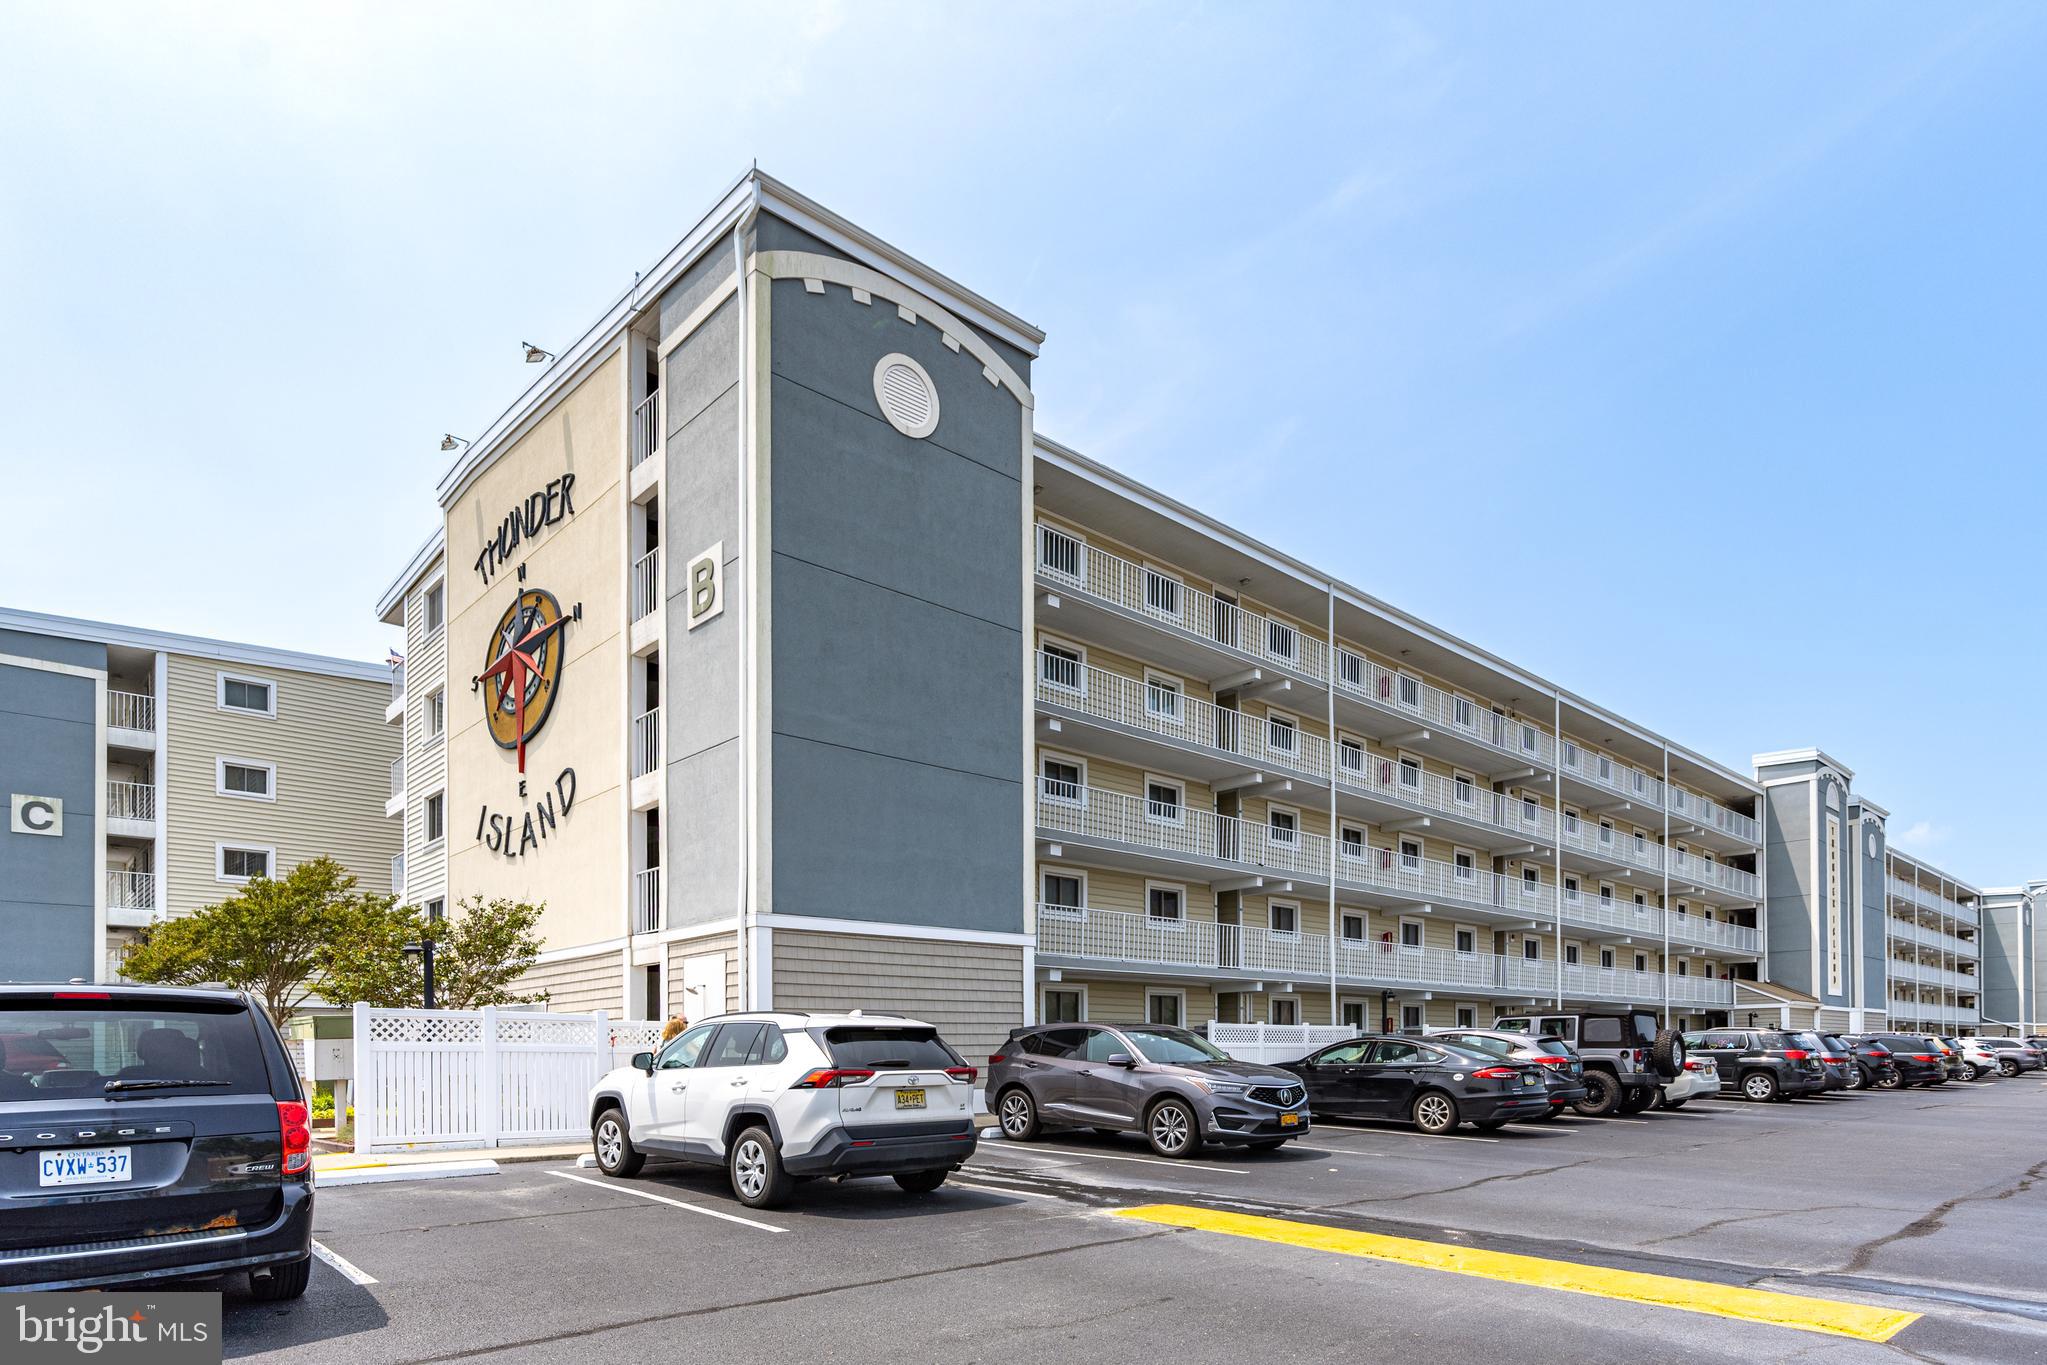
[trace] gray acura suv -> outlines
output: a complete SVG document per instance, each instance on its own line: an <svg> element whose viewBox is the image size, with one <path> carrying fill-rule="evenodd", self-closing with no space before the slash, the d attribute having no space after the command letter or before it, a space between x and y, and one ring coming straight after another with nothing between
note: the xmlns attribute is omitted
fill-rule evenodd
<svg viewBox="0 0 2047 1365"><path fill-rule="evenodd" d="M1310 1131L1306 1089L1299 1078L1275 1067L1235 1061L1200 1036L1179 1028L1149 1025L1057 1024L1013 1030L999 1052L990 1055L986 1091L1005 1138L1025 1142L1050 1127L1087 1127L1103 1133L1140 1132L1161 1157L1193 1155L1205 1142L1269 1151Z"/></svg>

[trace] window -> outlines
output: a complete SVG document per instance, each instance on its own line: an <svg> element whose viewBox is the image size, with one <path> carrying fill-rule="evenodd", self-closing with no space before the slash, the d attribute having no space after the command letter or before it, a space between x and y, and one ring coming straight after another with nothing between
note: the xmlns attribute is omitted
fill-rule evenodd
<svg viewBox="0 0 2047 1365"><path fill-rule="evenodd" d="M437 582L426 589L423 600L423 618L425 631L430 634L439 631L444 623L445 611L445 582Z"/></svg>
<svg viewBox="0 0 2047 1365"><path fill-rule="evenodd" d="M1162 991L1148 990L1146 994L1146 1019L1151 1025L1177 1027L1181 1026L1184 1009L1184 993L1175 991Z"/></svg>
<svg viewBox="0 0 2047 1365"><path fill-rule="evenodd" d="M1084 993L1081 989L1049 987L1045 989L1042 1016L1042 1022L1050 1024L1063 1023L1076 1023L1084 1019Z"/></svg>
<svg viewBox="0 0 2047 1365"><path fill-rule="evenodd" d="M435 898L428 901L425 907L428 918L432 921L439 921L443 919L445 914L443 898Z"/></svg>
<svg viewBox="0 0 2047 1365"><path fill-rule="evenodd" d="M1521 869L1522 879L1522 889L1524 896L1532 896L1540 894L1540 873L1536 867L1524 864Z"/></svg>
<svg viewBox="0 0 2047 1365"><path fill-rule="evenodd" d="M1567 965L1579 965L1581 958L1580 944L1568 943L1564 945L1564 960Z"/></svg>
<svg viewBox="0 0 2047 1365"><path fill-rule="evenodd" d="M1575 904L1579 899L1580 886L1578 878L1574 876L1566 876L1563 880L1563 897L1566 902Z"/></svg>
<svg viewBox="0 0 2047 1365"><path fill-rule="evenodd" d="M1421 685L1418 679L1400 673L1397 677L1397 693L1400 706L1412 710L1419 710L1421 705Z"/></svg>
<svg viewBox="0 0 2047 1365"><path fill-rule="evenodd" d="M1418 759L1402 756L1399 760L1399 776L1401 786L1411 793L1419 793L1423 786L1423 765Z"/></svg>
<svg viewBox="0 0 2047 1365"><path fill-rule="evenodd" d="M1086 673L1084 652L1077 648L1047 640L1040 644L1040 677L1042 682L1051 687L1084 695L1086 690Z"/></svg>
<svg viewBox="0 0 2047 1365"><path fill-rule="evenodd" d="M1633 831L1633 839L1636 853L1639 857L1646 856L1647 837L1644 831L1637 829Z"/></svg>
<svg viewBox="0 0 2047 1365"><path fill-rule="evenodd" d="M1638 913L1646 913L1647 906L1646 901L1646 894L1638 891L1633 894L1633 903Z"/></svg>
<svg viewBox="0 0 2047 1365"><path fill-rule="evenodd" d="M1267 715L1267 743L1269 750L1276 754L1290 758L1298 752L1298 724L1292 717L1274 712Z"/></svg>
<svg viewBox="0 0 2047 1365"><path fill-rule="evenodd" d="M1611 884L1602 883L1599 889L1600 908L1604 911L1611 911L1614 901L1614 890Z"/></svg>
<svg viewBox="0 0 2047 1365"><path fill-rule="evenodd" d="M1538 826L1540 822L1540 806L1536 797L1525 795L1520 800L1523 823L1527 826L1532 828Z"/></svg>
<svg viewBox="0 0 2047 1365"><path fill-rule="evenodd" d="M1157 823L1182 824L1184 808L1184 785L1169 780L1148 776L1146 780L1146 815L1148 820Z"/></svg>
<svg viewBox="0 0 2047 1365"><path fill-rule="evenodd" d="M1539 753L1539 732L1532 726L1522 722L1520 726L1520 738L1522 751L1531 754Z"/></svg>
<svg viewBox="0 0 2047 1365"><path fill-rule="evenodd" d="M1084 804L1085 776L1084 768L1076 762L1048 756L1041 758L1041 798L1047 801L1070 805Z"/></svg>
<svg viewBox="0 0 2047 1365"><path fill-rule="evenodd" d="M1581 751L1576 742L1565 740L1562 747L1563 761L1564 766L1576 769L1581 764Z"/></svg>
<svg viewBox="0 0 2047 1365"><path fill-rule="evenodd" d="M1613 780L1613 760L1605 754L1599 754L1596 760L1597 775L1601 781L1611 784Z"/></svg>
<svg viewBox="0 0 2047 1365"><path fill-rule="evenodd" d="M1476 869L1474 854L1469 850L1458 849L1453 852L1453 874L1456 879L1462 881L1475 881Z"/></svg>
<svg viewBox="0 0 2047 1365"><path fill-rule="evenodd" d="M1419 920L1403 919L1399 926L1399 943L1404 948L1418 949L1423 946L1423 926Z"/></svg>
<svg viewBox="0 0 2047 1365"><path fill-rule="evenodd" d="M1269 904L1270 929L1272 933L1296 938L1299 933L1299 907L1293 904L1275 901Z"/></svg>
<svg viewBox="0 0 2047 1365"><path fill-rule="evenodd" d="M1455 1025L1460 1028L1475 1028L1477 1024L1477 1012L1475 1007L1468 1005L1460 1005L1455 1007Z"/></svg>
<svg viewBox="0 0 2047 1365"><path fill-rule="evenodd" d="M707 1068L739 1067L745 1065L748 1057L759 1040L759 1034L766 1025L754 1020L722 1025L702 1063Z"/></svg>
<svg viewBox="0 0 2047 1365"><path fill-rule="evenodd" d="M1458 926L1455 930L1455 952L1460 955L1468 956L1475 955L1477 951L1477 937L1475 929L1468 926Z"/></svg>
<svg viewBox="0 0 2047 1365"><path fill-rule="evenodd" d="M1459 696L1454 698L1453 707L1453 717L1455 725L1466 730L1473 730L1477 728L1477 709L1473 702L1466 698Z"/></svg>
<svg viewBox="0 0 2047 1365"><path fill-rule="evenodd" d="M217 845L217 881L245 881L257 877L270 877L274 850L268 847L227 845Z"/></svg>
<svg viewBox="0 0 2047 1365"><path fill-rule="evenodd" d="M1182 684L1177 678L1147 672L1145 688L1146 713L1152 719L1174 725L1181 724L1184 713L1184 697Z"/></svg>
<svg viewBox="0 0 2047 1365"><path fill-rule="evenodd" d="M1541 943L1539 939L1531 936L1523 938L1521 942L1522 954L1523 959L1527 961L1541 961Z"/></svg>
<svg viewBox="0 0 2047 1365"><path fill-rule="evenodd" d="M1363 743L1347 737L1339 740L1340 763L1344 770L1353 773L1360 773L1364 772L1366 751Z"/></svg>
<svg viewBox="0 0 2047 1365"><path fill-rule="evenodd" d="M1611 847L1615 841L1615 826L1611 820L1602 819L1599 824L1599 841L1602 846Z"/></svg>
<svg viewBox="0 0 2047 1365"><path fill-rule="evenodd" d="M267 716L275 716L275 692L272 684L266 680L220 673L217 677L217 709Z"/></svg>
<svg viewBox="0 0 2047 1365"><path fill-rule="evenodd" d="M1275 658L1293 661L1298 655L1298 635L1293 627L1277 620L1268 618L1266 622L1266 651Z"/></svg>
<svg viewBox="0 0 2047 1365"><path fill-rule="evenodd" d="M1575 836L1580 832L1580 817L1578 811L1566 808L1563 813L1563 827L1566 835Z"/></svg>
<svg viewBox="0 0 2047 1365"><path fill-rule="evenodd" d="M1340 843L1340 851L1345 858L1361 860L1367 856L1366 837L1364 831L1355 827L1345 827L1341 830Z"/></svg>
<svg viewBox="0 0 2047 1365"><path fill-rule="evenodd" d="M1419 1005L1402 1005L1401 1010L1401 1029L1406 1030L1420 1030L1423 1026L1423 1008ZM1411 1049L1408 1057L1398 1058L1387 1055L1396 1045L1382 1044L1379 1055L1374 1059L1380 1061L1405 1060L1421 1060L1424 1056L1419 1049Z"/></svg>
<svg viewBox="0 0 2047 1365"><path fill-rule="evenodd" d="M1342 1026L1361 1032L1367 1028L1366 1002L1357 1000L1341 1000L1339 1005ZM1355 1060L1363 1051L1365 1045L1343 1045L1354 1047L1355 1051L1348 1055L1350 1060ZM1327 1062L1330 1054L1323 1054L1322 1060Z"/></svg>
<svg viewBox="0 0 2047 1365"><path fill-rule="evenodd" d="M1350 650L1338 648L1339 680L1343 684L1357 690L1363 690L1365 665L1363 658Z"/></svg>
<svg viewBox="0 0 2047 1365"><path fill-rule="evenodd" d="M1599 955L1600 959L1599 964L1602 969L1607 970L1613 969L1615 965L1615 954L1612 948L1601 947Z"/></svg>
<svg viewBox="0 0 2047 1365"><path fill-rule="evenodd" d="M1084 883L1081 876L1065 873L1045 872L1041 877L1041 909L1062 914L1079 915L1085 902Z"/></svg>
<svg viewBox="0 0 2047 1365"><path fill-rule="evenodd" d="M1456 802L1461 805L1470 805L1476 802L1476 788L1475 781L1471 774L1456 771L1453 776L1453 795Z"/></svg>
<svg viewBox="0 0 2047 1365"><path fill-rule="evenodd" d="M1040 525L1037 530L1039 568L1051 574L1079 583L1085 581L1083 543L1072 535L1052 527Z"/></svg>
<svg viewBox="0 0 2047 1365"><path fill-rule="evenodd" d="M424 805L424 837L429 844L439 841L445 836L445 796L441 793L436 793L426 798Z"/></svg>
<svg viewBox="0 0 2047 1365"><path fill-rule="evenodd" d="M1179 923L1184 920L1184 889L1178 886L1148 885L1146 898L1147 916L1149 920Z"/></svg>
<svg viewBox="0 0 2047 1365"><path fill-rule="evenodd" d="M216 788L218 794L256 800L275 801L275 765L223 757L216 760Z"/></svg>
<svg viewBox="0 0 2047 1365"><path fill-rule="evenodd" d="M683 1069L695 1066L705 1046L719 1026L714 1024L706 1024L687 1030L660 1049L655 1064L657 1069Z"/></svg>
<svg viewBox="0 0 2047 1365"><path fill-rule="evenodd" d="M430 740L438 740L445 733L445 691L437 690L429 695L426 708L428 736Z"/></svg>
<svg viewBox="0 0 2047 1365"><path fill-rule="evenodd" d="M1422 869L1423 855L1423 846L1419 840L1401 837L1398 842L1400 865L1404 872L1418 872Z"/></svg>
<svg viewBox="0 0 2047 1365"><path fill-rule="evenodd" d="M1341 916L1341 935L1344 940L1352 942L1363 942L1368 936L1366 915L1362 913L1346 912Z"/></svg>
<svg viewBox="0 0 2047 1365"><path fill-rule="evenodd" d="M1644 953L1638 952L1634 954L1634 970L1637 972L1643 972L1647 970L1647 958Z"/></svg>
<svg viewBox="0 0 2047 1365"><path fill-rule="evenodd" d="M1689 975L1689 962L1684 959L1678 959L1676 963L1676 975L1683 977Z"/></svg>
<svg viewBox="0 0 2047 1365"><path fill-rule="evenodd" d="M1144 571L1145 581L1145 603L1147 611L1152 614L1176 619L1180 617L1183 585L1179 579L1147 566Z"/></svg>
<svg viewBox="0 0 2047 1365"><path fill-rule="evenodd" d="M1268 808L1268 838L1273 844L1291 847L1298 842L1299 827L1297 814L1289 809L1274 806Z"/></svg>
<svg viewBox="0 0 2047 1365"><path fill-rule="evenodd" d="M1271 998L1269 1007L1270 1013L1269 1022L1276 1025L1294 1025L1300 1023L1300 1002L1297 997L1285 996L1276 996Z"/></svg>

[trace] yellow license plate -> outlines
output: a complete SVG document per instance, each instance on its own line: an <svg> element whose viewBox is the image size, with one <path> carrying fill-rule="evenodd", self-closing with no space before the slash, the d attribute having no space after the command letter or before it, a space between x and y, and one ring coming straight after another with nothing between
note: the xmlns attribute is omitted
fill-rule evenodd
<svg viewBox="0 0 2047 1365"><path fill-rule="evenodd" d="M916 1089L899 1089L895 1091L895 1107L899 1110L926 1108L926 1091L921 1088Z"/></svg>
<svg viewBox="0 0 2047 1365"><path fill-rule="evenodd" d="M1292 1126L1297 1126L1299 1121L1300 1116L1295 1113L1282 1113L1279 1117L1279 1123L1281 1127Z"/></svg>

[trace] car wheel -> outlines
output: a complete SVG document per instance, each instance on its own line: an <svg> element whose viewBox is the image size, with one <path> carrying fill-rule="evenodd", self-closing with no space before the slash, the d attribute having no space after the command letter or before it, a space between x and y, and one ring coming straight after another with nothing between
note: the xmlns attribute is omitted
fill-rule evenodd
<svg viewBox="0 0 2047 1365"><path fill-rule="evenodd" d="M644 1165L645 1157L631 1142L625 1117L616 1107L603 1110L593 1127L592 1135L593 1154L600 1170L608 1176L627 1178L637 1175Z"/></svg>
<svg viewBox="0 0 2047 1365"><path fill-rule="evenodd" d="M766 1129L751 1126L739 1134L728 1153L728 1172L734 1193L741 1203L751 1208L773 1208L786 1201L793 1184L783 1168L772 1137Z"/></svg>
<svg viewBox="0 0 2047 1365"><path fill-rule="evenodd" d="M1439 1091L1427 1091L1414 1101L1411 1111L1411 1119L1417 1130L1430 1135L1440 1135L1452 1132L1460 1122L1457 1105L1449 1095Z"/></svg>
<svg viewBox="0 0 2047 1365"><path fill-rule="evenodd" d="M1005 1139L1028 1142L1040 1135L1041 1129L1035 1102L1024 1087L1018 1086L1005 1091L998 1102L998 1123Z"/></svg>
<svg viewBox="0 0 2047 1365"><path fill-rule="evenodd" d="M1767 1102L1779 1098L1779 1085L1774 1075L1765 1071L1755 1071L1744 1076L1741 1081L1741 1090L1746 1099L1756 1102Z"/></svg>
<svg viewBox="0 0 2047 1365"><path fill-rule="evenodd" d="M1626 1115L1639 1113L1651 1107L1655 1103L1658 1090L1652 1087L1633 1087L1625 1090L1617 1106L1620 1113Z"/></svg>
<svg viewBox="0 0 2047 1365"><path fill-rule="evenodd" d="M1650 1050L1650 1061L1659 1076L1667 1080L1674 1079L1683 1073L1686 1056L1686 1049L1682 1033L1678 1030L1666 1028L1657 1033Z"/></svg>
<svg viewBox="0 0 2047 1365"><path fill-rule="evenodd" d="M1899 1088L1902 1079L1900 1073L1894 1069L1878 1076L1874 1083L1876 1088L1886 1090L1894 1090Z"/></svg>
<svg viewBox="0 0 2047 1365"><path fill-rule="evenodd" d="M1197 1117L1189 1104L1178 1098L1168 1097L1157 1102L1146 1116L1145 1133L1154 1152L1161 1156L1175 1158L1191 1155L1199 1148L1201 1140Z"/></svg>
<svg viewBox="0 0 2047 1365"><path fill-rule="evenodd" d="M1861 1067L1852 1065L1847 1068L1846 1080L1846 1088L1851 1091L1858 1091L1864 1088L1868 1082L1867 1078Z"/></svg>
<svg viewBox="0 0 2047 1365"><path fill-rule="evenodd" d="M251 1273L250 1278L250 1292L255 1299L268 1302L292 1300L301 1297L308 1286L313 1258L309 1255L303 1259L274 1266L266 1273Z"/></svg>
<svg viewBox="0 0 2047 1365"><path fill-rule="evenodd" d="M1980 1078L1981 1073L1979 1068L1973 1063L1964 1063L1962 1068L1961 1079L1972 1082Z"/></svg>
<svg viewBox="0 0 2047 1365"><path fill-rule="evenodd" d="M1581 1115L1592 1117L1604 1117L1613 1113L1621 1098L1621 1087L1616 1079L1604 1072L1587 1070L1583 1078L1588 1093L1585 1099L1575 1102L1573 1108Z"/></svg>
<svg viewBox="0 0 2047 1365"><path fill-rule="evenodd" d="M2016 1063L2008 1061L2000 1061L1997 1066L2001 1074L2007 1078L2016 1077L2019 1073L2019 1068Z"/></svg>
<svg viewBox="0 0 2047 1365"><path fill-rule="evenodd" d="M951 1171L946 1168L896 1174L893 1178L903 1191L913 1194L926 1194L937 1190L944 1184Z"/></svg>

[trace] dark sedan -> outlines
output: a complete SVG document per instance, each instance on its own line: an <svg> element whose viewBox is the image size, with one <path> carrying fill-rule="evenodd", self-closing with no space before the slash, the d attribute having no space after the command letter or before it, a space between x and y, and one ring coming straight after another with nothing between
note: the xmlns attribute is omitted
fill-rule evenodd
<svg viewBox="0 0 2047 1365"><path fill-rule="evenodd" d="M1548 1110L1529 1116L1543 1121L1556 1118L1570 1106L1588 1097L1582 1061L1570 1044L1560 1038L1494 1030L1468 1029L1432 1030L1427 1036L1438 1043L1542 1067L1550 1103Z"/></svg>
<svg viewBox="0 0 2047 1365"><path fill-rule="evenodd" d="M1324 1116L1405 1119L1427 1134L1446 1134L1466 1120L1483 1129L1496 1129L1513 1120L1548 1112L1550 1102L1542 1067L1454 1047L1432 1040L1377 1034L1348 1040L1281 1067L1303 1079L1312 1113Z"/></svg>

